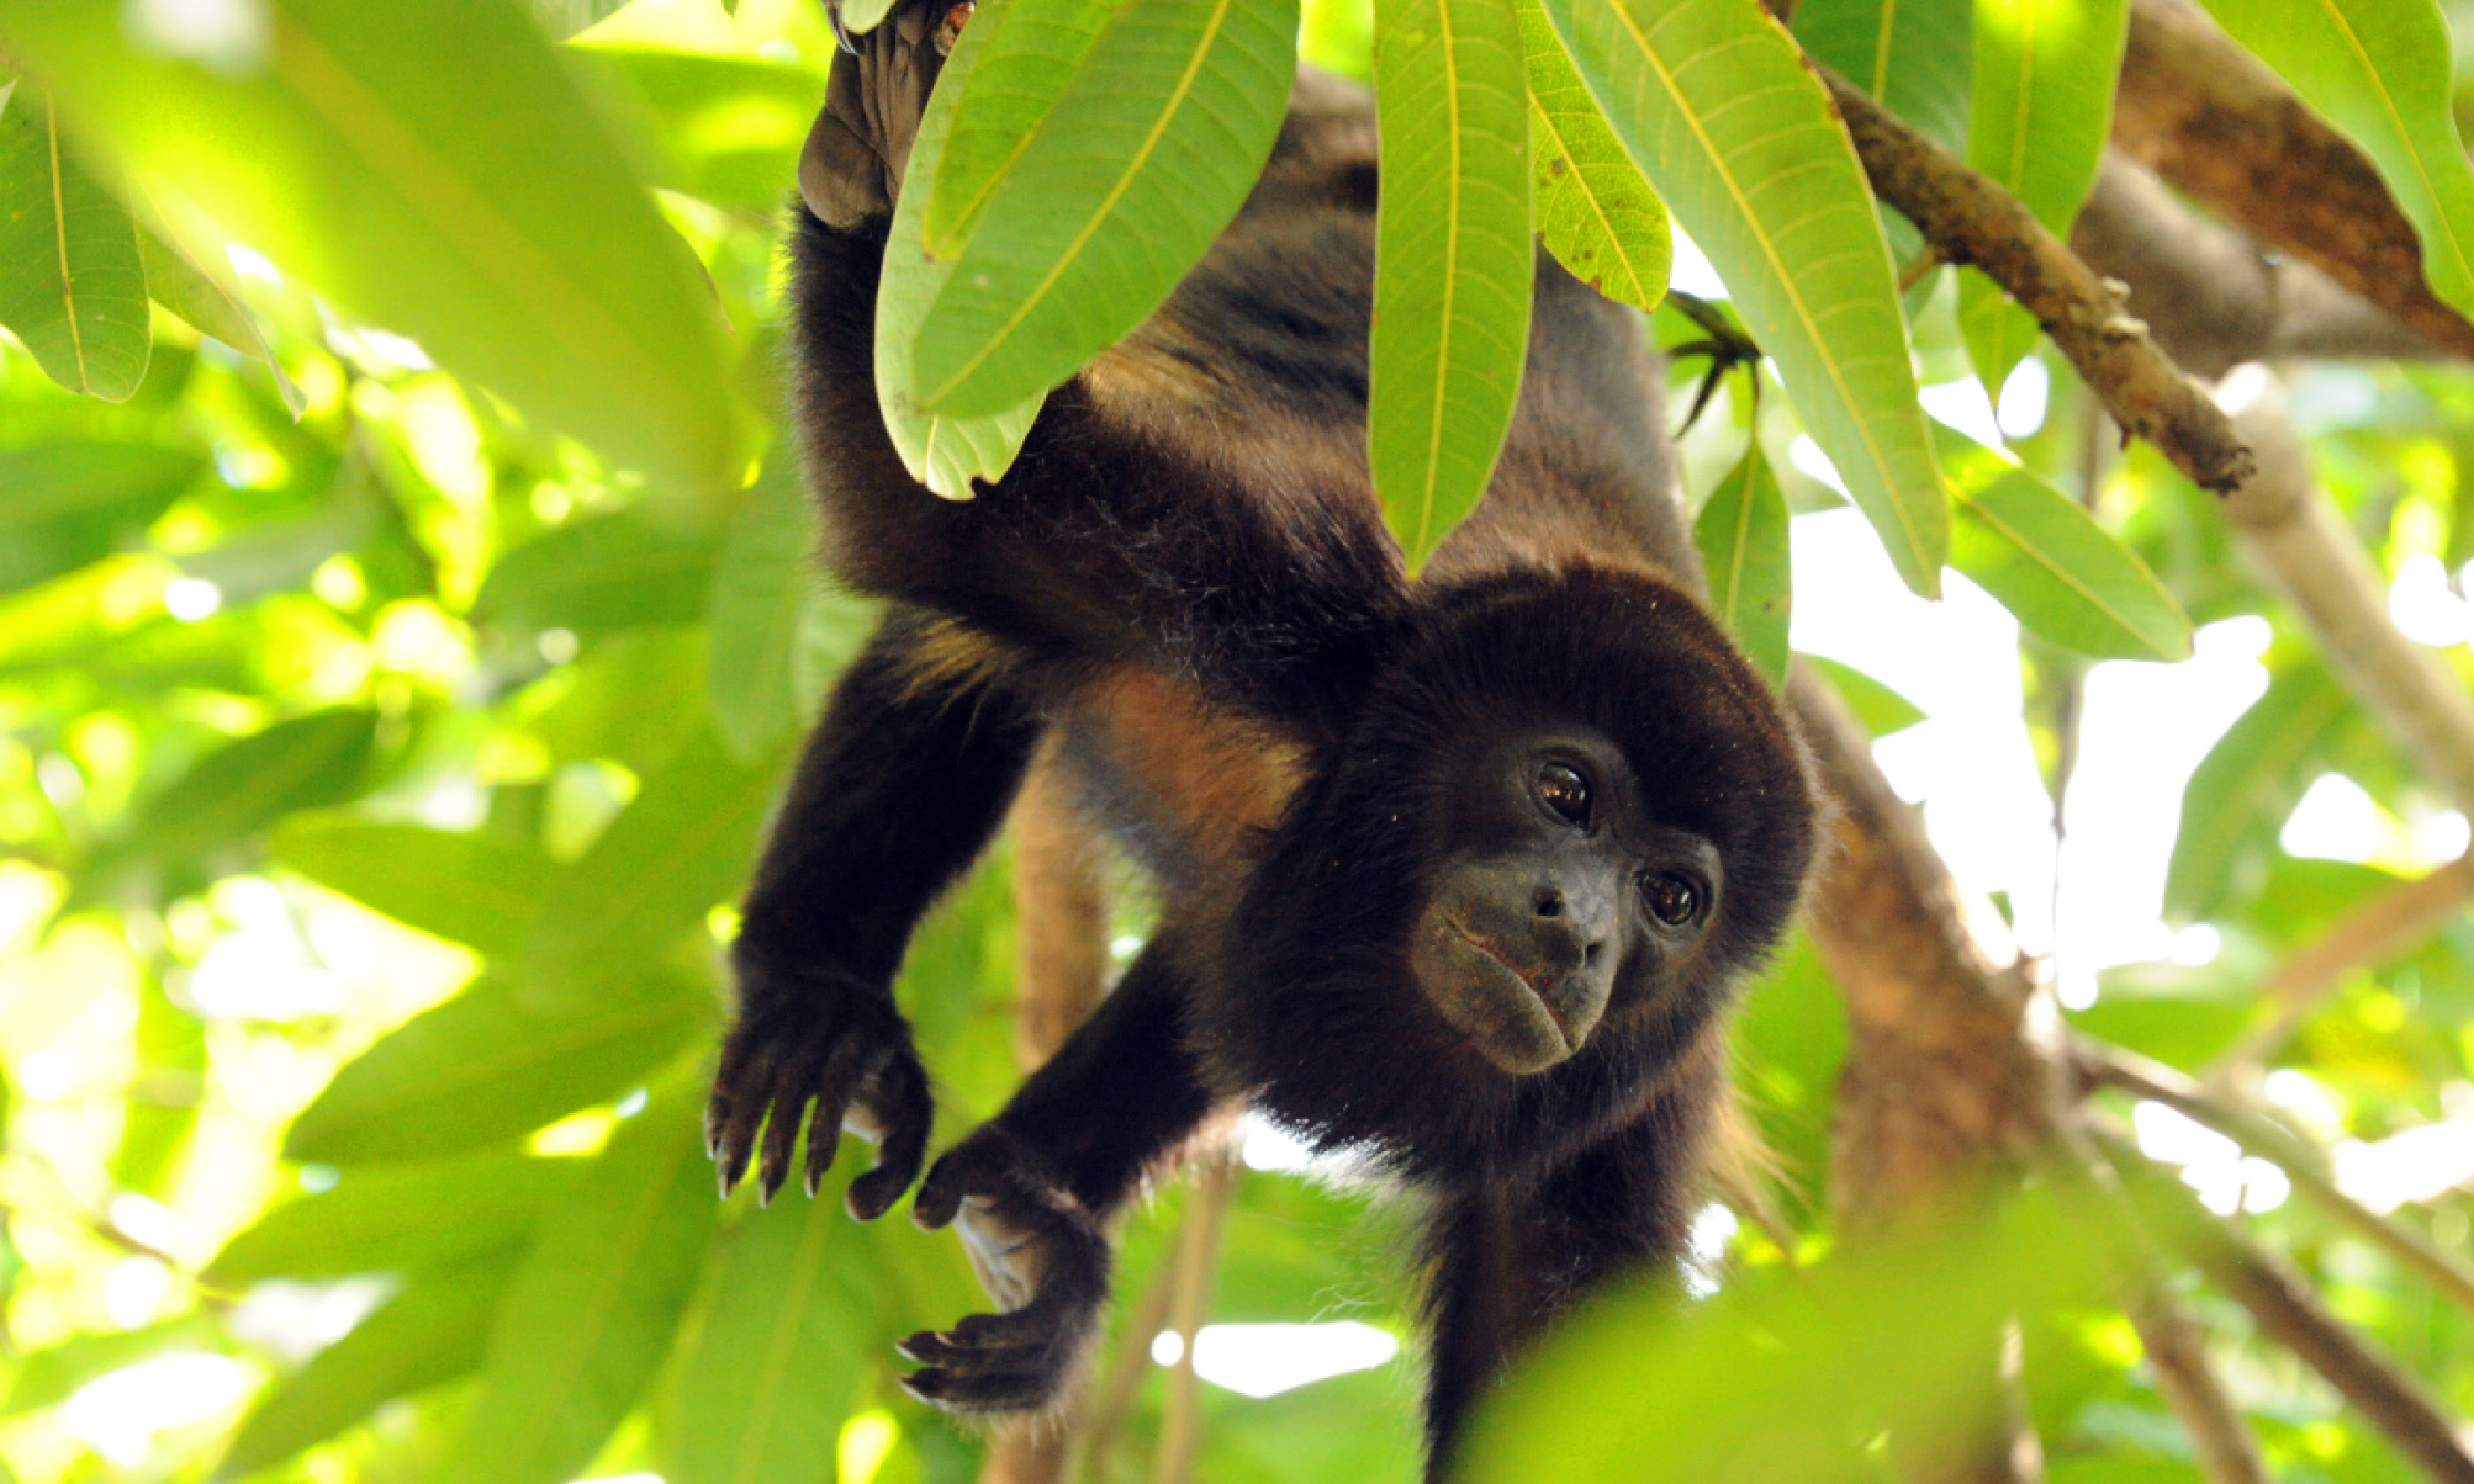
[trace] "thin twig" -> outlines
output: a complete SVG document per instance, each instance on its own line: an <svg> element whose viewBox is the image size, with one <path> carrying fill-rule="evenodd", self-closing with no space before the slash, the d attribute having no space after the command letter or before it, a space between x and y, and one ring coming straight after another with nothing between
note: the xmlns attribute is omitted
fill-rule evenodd
<svg viewBox="0 0 2474 1484"><path fill-rule="evenodd" d="M1091 1395L1076 1432L1075 1460L1067 1476L1084 1479L1104 1477L1145 1376L1152 1366L1152 1346L1167 1324L1178 1276L1175 1263L1160 1267L1128 1315L1124 1331L1099 1386Z"/></svg>
<svg viewBox="0 0 2474 1484"><path fill-rule="evenodd" d="M2269 1478L2255 1435L2207 1359L2203 1332L2159 1282L2152 1281L2128 1310L2155 1375L2157 1387L2181 1423L2192 1445L2194 1456L2210 1484L2268 1484Z"/></svg>
<svg viewBox="0 0 2474 1484"><path fill-rule="evenodd" d="M1207 1313L1240 1167L1232 1148L1222 1147L1196 1160L1197 1183L1181 1225L1175 1259L1176 1278L1170 1305L1169 1326L1184 1342L1176 1364L1171 1368L1152 1477L1154 1484L1191 1484L1201 1439L1201 1382L1195 1368L1197 1341Z"/></svg>
<svg viewBox="0 0 2474 1484"><path fill-rule="evenodd" d="M1828 69L1820 68L1877 195L1911 220L1945 261L1975 265L2031 313L2122 428L2150 442L2195 483L2219 493L2231 493L2250 476L2251 458L2230 421L2202 386L2162 354L2142 323L2122 310L2120 288L2098 277L2017 199Z"/></svg>
<svg viewBox="0 0 2474 1484"><path fill-rule="evenodd" d="M2230 1138L2245 1152L2274 1162L2307 1200L2382 1250L2457 1306L2474 1315L2474 1270L2408 1226L2382 1216L2341 1190L2330 1176L2324 1153L2268 1117L2221 1100L2184 1074L2117 1047L2102 1046L2082 1040L2074 1046L2075 1062L2084 1078L2167 1106Z"/></svg>

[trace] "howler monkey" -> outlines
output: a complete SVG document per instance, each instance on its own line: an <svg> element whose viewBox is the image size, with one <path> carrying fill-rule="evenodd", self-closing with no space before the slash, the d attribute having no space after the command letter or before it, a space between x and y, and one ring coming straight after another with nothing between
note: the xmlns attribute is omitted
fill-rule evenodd
<svg viewBox="0 0 2474 1484"><path fill-rule="evenodd" d="M1372 110L1355 87L1302 76L1262 180L1211 252L1151 321L1049 397L1009 473L966 503L934 498L908 476L884 428L872 376L872 316L891 202L930 84L965 10L912 0L839 57L805 159L790 257L795 425L840 580L889 604L811 738L760 866L734 951L740 1009L724 1049L707 1124L726 1189L754 1162L763 1194L784 1183L807 1109L811 1190L845 1126L882 1142L847 1201L861 1219L882 1215L917 1177L931 1127L931 1090L889 985L930 902L982 852L1043 739L1053 738L1086 804L1157 881L1161 922L1108 999L997 1116L934 1163L913 1206L923 1226L957 1223L1001 1312L907 1340L914 1394L958 1413L1036 1411L1069 1387L1106 1302L1110 1217L1212 1110L1246 1102L1320 1146L1365 1152L1429 1203L1432 1466L1506 1356L1607 1275L1676 1254L1725 1071L1720 1013L1796 905L1815 832L1810 782L1776 700L1703 608L1661 425L1663 388L1639 321L1541 257L1518 413L1485 501L1412 583L1378 514L1364 452L1375 180Z"/></svg>

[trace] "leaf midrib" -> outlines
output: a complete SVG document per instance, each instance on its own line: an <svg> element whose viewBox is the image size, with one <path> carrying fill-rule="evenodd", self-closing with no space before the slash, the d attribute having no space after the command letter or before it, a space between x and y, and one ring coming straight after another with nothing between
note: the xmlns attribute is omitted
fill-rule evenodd
<svg viewBox="0 0 2474 1484"><path fill-rule="evenodd" d="M56 104L47 93L44 100L57 259L63 305L77 371L79 392L92 392L91 381L78 319L75 276L70 264L65 220L66 208Z"/></svg>
<svg viewBox="0 0 2474 1484"><path fill-rule="evenodd" d="M2408 127L2381 72L2341 10L2327 0L2319 0L2320 7L2339 30L2360 64L2404 148L2425 196L2432 203L2437 224L2448 243L2449 256L2462 284L2474 289L2474 265L2470 265L2449 211L2426 165L2423 153Z"/></svg>

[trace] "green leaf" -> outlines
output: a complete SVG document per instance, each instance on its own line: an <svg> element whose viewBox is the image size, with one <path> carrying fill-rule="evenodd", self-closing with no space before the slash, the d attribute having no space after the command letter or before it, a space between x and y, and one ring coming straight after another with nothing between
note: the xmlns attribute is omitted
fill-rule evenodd
<svg viewBox="0 0 2474 1484"><path fill-rule="evenodd" d="M751 1214L726 1241L709 1276L710 1303L674 1368L680 1378L667 1431L667 1478L674 1484L763 1484L814 1474L818 1460L834 1458L841 1426L874 1362L880 1276L864 1230L847 1220L837 1188L813 1199L790 1199Z"/></svg>
<svg viewBox="0 0 2474 1484"><path fill-rule="evenodd" d="M730 488L740 468L718 319L694 258L655 209L571 69L517 7L500 0L435 0L421 5L371 7L349 0L267 0L263 55L226 69L133 43L116 7L71 4L19 5L9 15L10 39L95 137L358 318L414 336L437 360L661 482L692 490Z"/></svg>
<svg viewBox="0 0 2474 1484"><path fill-rule="evenodd" d="M2202 0L2218 22L2369 155L2421 240L2424 272L2435 294L2462 313L2474 315L2474 178L2452 111L2454 50L2448 25L2433 0Z"/></svg>
<svg viewBox="0 0 2474 1484"><path fill-rule="evenodd" d="M1926 720L1926 712L1882 682L1840 662L1817 655L1800 654L1797 658L1828 680L1857 718L1875 737L1886 736Z"/></svg>
<svg viewBox="0 0 2474 1484"><path fill-rule="evenodd" d="M1540 0L1519 0L1518 12L1530 97L1530 137L1536 222L1545 246L1567 270L1605 297L1646 310L1654 309L1664 294L1672 258L1672 237L1664 207L1615 138L1565 55Z"/></svg>
<svg viewBox="0 0 2474 1484"><path fill-rule="evenodd" d="M956 265L927 255L922 219L961 93L994 27L965 25L939 77L918 129L888 237L880 278L872 368L886 430L910 473L936 494L951 499L970 499L975 480L996 480L1010 466L1045 397L1044 388L1012 406L986 417L967 418L925 411L913 396L913 350L921 325Z"/></svg>
<svg viewBox="0 0 2474 1484"><path fill-rule="evenodd" d="M795 462L787 449L770 460L720 550L708 592L709 694L716 728L733 758L745 765L759 762L775 750L800 721L794 666L802 618L820 583L813 558L816 523L800 486Z"/></svg>
<svg viewBox="0 0 2474 1484"><path fill-rule="evenodd" d="M2127 0L2008 0L1976 7L1974 94L1966 154L1969 163L2018 197L2049 229L2064 236L2093 185L2108 130L2114 88L2126 38ZM1996 395L2041 333L2034 320L1979 274L1961 275L1961 329L1979 378Z"/></svg>
<svg viewBox="0 0 2474 1484"><path fill-rule="evenodd" d="M369 1273L414 1272L452 1267L523 1243L544 1211L562 1199L578 1161L528 1157L509 1149L416 1164L346 1171L331 1189L280 1204L230 1241L203 1275L209 1283L232 1288L270 1279L330 1279Z"/></svg>
<svg viewBox="0 0 2474 1484"><path fill-rule="evenodd" d="M1947 502L1917 397L1904 322L1870 194L1850 144L1790 37L1758 6L1732 0L1544 0L1558 35L1627 151L1732 290L1735 309L1774 363L1803 426L1831 462L1880 537L1904 582L1920 594L1936 595L1950 531Z"/></svg>
<svg viewBox="0 0 2474 1484"><path fill-rule="evenodd" d="M153 444L84 442L37 443L0 452L0 592L17 591L137 543L155 519L208 467L205 459L193 453Z"/></svg>
<svg viewBox="0 0 2474 1484"><path fill-rule="evenodd" d="M1735 638L1757 670L1775 687L1784 686L1791 602L1789 516L1780 487L1756 440L1749 443L1741 460L1715 489L1696 520L1694 536L1708 576L1710 607Z"/></svg>
<svg viewBox="0 0 2474 1484"><path fill-rule="evenodd" d="M580 1472L643 1393L670 1346L688 1304L719 1211L700 1131L701 1082L682 1078L619 1127L566 1208L550 1218L500 1304L478 1396L436 1476L465 1484L558 1484Z"/></svg>
<svg viewBox="0 0 2474 1484"><path fill-rule="evenodd" d="M453 998L409 1020L344 1067L324 1092L293 1122L284 1144L286 1158L343 1165L428 1160L518 1137L575 1110L620 1096L684 1049L710 1036L717 1009L704 987L658 970L628 983L609 985L592 1001L562 1009L537 1008L502 978L486 977Z"/></svg>
<svg viewBox="0 0 2474 1484"><path fill-rule="evenodd" d="M1518 18L1508 0L1378 0L1374 64L1381 160L1370 372L1368 445L1373 484L1413 573L1484 493L1512 418L1526 354L1536 258L1531 233L1526 67Z"/></svg>
<svg viewBox="0 0 2474 1484"><path fill-rule="evenodd" d="M564 39L589 29L624 6L629 0L530 0L536 25L547 36L556 39Z"/></svg>
<svg viewBox="0 0 2474 1484"><path fill-rule="evenodd" d="M111 1161L111 1177L116 1187L142 1193L156 1193L165 1185L197 1125L210 1068L205 1028L197 1015L172 1002L160 983L150 976L139 992L133 1049L141 1075L133 1080L123 1110L120 1137Z"/></svg>
<svg viewBox="0 0 2474 1484"><path fill-rule="evenodd" d="M315 882L418 929L494 957L517 953L559 867L536 847L497 835L447 831L337 816L288 819L274 834L269 849L280 863Z"/></svg>
<svg viewBox="0 0 2474 1484"><path fill-rule="evenodd" d="M691 623L702 617L720 537L633 508L577 519L505 554L492 569L471 610L473 621L534 630L564 628L582 634L598 634L643 626Z"/></svg>
<svg viewBox="0 0 2474 1484"><path fill-rule="evenodd" d="M989 29L982 49L962 83L949 136L937 159L920 223L931 256L951 261L966 247L992 195L1037 136L1106 27L1113 8L1102 0L1007 0L977 12L972 23Z"/></svg>
<svg viewBox="0 0 2474 1484"><path fill-rule="evenodd" d="M2178 922L2214 916L2235 892L2244 868L2274 844L2275 835L2311 781L2312 763L2346 718L2350 702L2345 690L2319 665L2309 662L2273 677L2266 695L2237 721L2195 771L2186 790L2165 892L2166 913Z"/></svg>
<svg viewBox="0 0 2474 1484"><path fill-rule="evenodd" d="M139 254L135 225L127 210L86 170L61 132L57 106L48 95L31 92L0 113L0 324L12 329L48 376L65 388L116 403L133 395L149 363L152 345L145 272Z"/></svg>
<svg viewBox="0 0 2474 1484"><path fill-rule="evenodd" d="M700 728L667 766L646 778L639 793L577 861L555 880L526 940L522 962L526 994L545 1003L597 1000L607 984L625 981L675 948L685 935L701 929L713 908L737 895L746 875L765 818L780 791L780 767L742 767L732 761L712 730Z"/></svg>
<svg viewBox="0 0 2474 1484"><path fill-rule="evenodd" d="M218 1336L216 1324L203 1313L194 1311L132 1330L74 1333L57 1343L24 1355L17 1363L4 1398L0 1398L0 1417L12 1417L59 1405L90 1380L158 1354L214 1349Z"/></svg>
<svg viewBox="0 0 2474 1484"><path fill-rule="evenodd" d="M139 227L139 248L149 292L157 303L187 323L192 328L265 364L286 407L297 420L306 411L306 397L269 347L255 322L230 286L229 275L208 271L154 233Z"/></svg>
<svg viewBox="0 0 2474 1484"><path fill-rule="evenodd" d="M294 1374L278 1383L254 1408L217 1468L217 1478L245 1477L332 1437L373 1413L381 1403L466 1376L482 1366L497 1309L514 1271L512 1262L499 1261L421 1276Z"/></svg>
<svg viewBox="0 0 2474 1484"><path fill-rule="evenodd" d="M1976 58L1971 0L1806 0L1794 9L1792 30L1806 50L1954 155L1966 153Z"/></svg>
<svg viewBox="0 0 2474 1484"><path fill-rule="evenodd" d="M572 59L587 72L642 106L663 145L655 184L720 205L769 216L779 211L807 132L824 101L825 74L810 67L754 58L590 44L570 49Z"/></svg>
<svg viewBox="0 0 2474 1484"><path fill-rule="evenodd" d="M306 714L270 727L212 752L136 811L117 841L98 852L86 874L90 881L108 881L137 866L178 862L239 844L287 814L300 809L341 802L356 794L366 779L376 742L377 715L367 708L346 707Z"/></svg>
<svg viewBox="0 0 2474 1484"><path fill-rule="evenodd" d="M1045 393L1135 326L1164 300L1234 216L1267 158L1284 113L1294 73L1298 0L1145 0L1118 8L1079 71L1047 80L1057 98L1001 181L918 330L911 387L920 407L963 417L989 417Z"/></svg>
<svg viewBox="0 0 2474 1484"><path fill-rule="evenodd" d="M1952 547L1951 563L1988 590L2027 628L2051 641L2093 657L2179 661L2192 654L2192 624L2145 563L2075 502L2008 457L1937 424L1939 455L1952 486L1959 516Z"/></svg>

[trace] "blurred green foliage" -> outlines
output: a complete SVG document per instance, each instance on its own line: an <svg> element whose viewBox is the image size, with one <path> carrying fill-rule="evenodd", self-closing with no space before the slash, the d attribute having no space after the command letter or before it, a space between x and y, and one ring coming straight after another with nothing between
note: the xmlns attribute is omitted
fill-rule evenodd
<svg viewBox="0 0 2474 1484"><path fill-rule="evenodd" d="M285 2L265 16L360 60L366 99L314 65L276 70L233 111L181 103L264 36L174 36L136 70L115 7L30 4L0 13L0 181L49 173L80 205L81 302L31 291L19 197L0 205L0 1469L19 1479L555 1480L649 1471L672 1481L969 1479L981 1445L899 1394L891 1340L982 1303L951 1238L843 1219L837 1199L716 1203L694 1130L734 896L795 741L872 615L811 578L810 526L779 429L777 219L834 43L813 0L534 1L363 8ZM1946 1335L2005 1304L2026 1310L2027 1393L2057 1481L2104 1484L2194 1476L2127 1321L2074 1265L2103 1246L2043 1227L1950 1268L1848 1263L1829 1219L1828 1126L1847 1033L1826 969L1794 941L1739 1022L1739 1082L1780 1165L1781 1222L1704 1259L1734 1291L1677 1321L1613 1304L1520 1389L1484 1457L1507 1478L1537 1458L1710 1459L1749 1438L1806 1428L1801 1478L1886 1469L1876 1433L1913 1395L1832 1392L1831 1377L1894 1375L1952 1272ZM2265 615L2269 689L2213 751L2186 797L2168 905L2222 939L2210 962L2116 969L2079 1029L2195 1071L2251 1024L2268 967L2420 864L2412 834L2438 806L2236 561L2209 498L2136 448L2079 508L2082 409L2065 393L1982 482L2061 535L1970 549L2028 627L2023 715L2049 763L2078 654L2178 654L2193 622ZM2394 962L2358 968L2280 1060L2313 1133L2334 1143L2474 1117L2474 928L2460 921ZM2328 485L2387 572L2474 558L2474 377L2440 368L2327 371L2298 397ZM1226 1324L1355 1319L1406 1337L1413 1304L1398 1212L1359 1185L1261 1171L1242 1178L1210 1314ZM1208 1391L1201 1478L1379 1484L1416 1475L1414 1358L1260 1399ZM1011 1088L1011 901L1001 853L939 909L901 984L954 1136ZM2460 1412L2474 1408L2474 1325L2311 1209L2290 1202L2245 1218ZM2396 1457L2226 1304L2191 1291L2281 1478L2365 1482L2404 1476ZM1838 503L1786 453L1797 430L1780 401L1729 397L1686 445L1700 500L1757 434L1791 512ZM2385 831L2367 862L2295 860L2278 843L2295 801L2327 772L2367 791ZM1904 102L1963 136L1966 26L1944 6ZM1752 611L1785 613L1785 523L1773 506L1725 527ZM1949 279L1908 300L1920 381L1962 379L1970 356ZM1128 1222L1122 1307L1157 1281L1187 1199L1171 1184ZM1326 66L1367 73L1370 8L1312 0L1300 46ZM1097 1476L1142 1478L1163 1400L1135 1335L1133 1407ZM1886 40L1849 4L1808 0L1798 25L1853 58ZM2462 1255L2473 1210L2453 1186L2411 1202L2397 1217ZM1920 714L1877 680L1824 667L1879 733ZM2058 549L2122 610L2022 567Z"/></svg>

